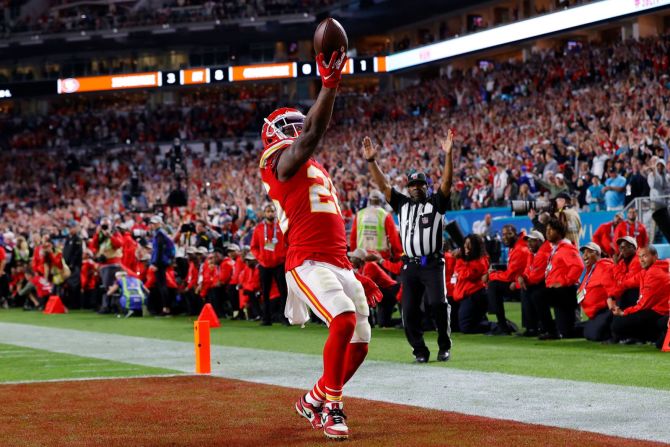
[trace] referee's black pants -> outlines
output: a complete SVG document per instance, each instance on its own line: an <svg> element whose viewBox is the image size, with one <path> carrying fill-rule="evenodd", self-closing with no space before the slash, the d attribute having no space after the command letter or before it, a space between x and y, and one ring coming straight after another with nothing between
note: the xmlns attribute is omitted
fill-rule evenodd
<svg viewBox="0 0 670 447"><path fill-rule="evenodd" d="M414 356L429 356L430 352L424 341L422 323L422 303L425 293L426 311L436 324L438 336L438 347L440 351L447 351L451 349L449 313L450 309L446 299L444 259L432 259L424 266L416 263L406 262L401 273L401 282L403 287L402 300L402 315L406 337L413 350Z"/></svg>

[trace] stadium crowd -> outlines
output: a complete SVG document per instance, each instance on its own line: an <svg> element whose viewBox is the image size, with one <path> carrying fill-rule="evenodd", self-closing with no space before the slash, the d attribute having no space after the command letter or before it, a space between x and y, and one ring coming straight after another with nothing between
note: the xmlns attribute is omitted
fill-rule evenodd
<svg viewBox="0 0 670 447"><path fill-rule="evenodd" d="M670 194L666 163L668 147L668 37L582 47L576 50L539 51L523 63L509 62L488 70L444 71L443 76L397 92L345 95L338 102L333 127L326 141L330 148L321 155L347 195L366 169L355 154L363 136L371 133L382 147L386 171L396 178L404 175L403 168L418 158L431 179L436 180L439 155L435 138L452 122L457 130L456 142L461 152L453 201L455 210L499 205L515 199L526 200L565 191L576 197L580 210L617 209L637 196ZM14 149L88 147L99 144L157 142L178 136L183 139L216 140L257 132L258 124L277 103L277 93L262 87L236 91L237 98L221 89L213 95L183 94L176 105L148 107L142 101L113 104L103 100L59 103L43 116L4 115L0 118L1 146Z"/></svg>
<svg viewBox="0 0 670 447"><path fill-rule="evenodd" d="M468 209L544 197L554 201L553 216L543 213L535 216L536 231L525 235L508 226L503 232L503 243L511 249L507 269L488 272L491 262L478 235L469 236L461 249L447 254L447 280L452 286L454 328L503 336L517 329L504 315L503 299L519 294L524 306L524 334L550 338L582 336L596 340L652 340L668 315L668 296L658 296L669 279L667 266L643 237L634 216L623 216L602 231L608 242L597 241L577 251L578 210L620 210L632 197L668 195L670 179L666 172L668 129L668 37L538 52L523 63L500 64L493 70L444 71L442 77L396 92L345 96L337 103L334 121L319 157L338 188L345 220L353 225L371 205L370 182L359 148L362 137L369 134L381 148L380 163L398 189L403 190L407 166L426 172L430 185L439 179L442 161L436 142L450 124L457 128L456 147L459 151L451 200L453 209ZM157 149L156 142L177 136L187 139L219 141L255 129L277 100L269 97L263 104L239 96L223 99L186 94L179 106L142 109L141 102L110 111L109 104L64 107L52 115L37 117L5 116L0 123L8 150L0 154L3 183L0 195L5 260L2 292L5 303L39 308L50 293L60 294L69 307L94 307L105 313L113 306L114 285L127 293L136 276L148 290L133 288L140 296L148 295L152 313L197 312L205 299L212 302L220 315L283 322L279 305L262 310L260 271L282 259L268 260L262 250L269 241L276 247L274 228L257 173L258 152L252 144L215 145L211 156L184 148L177 158L182 170L177 174L174 148L167 154ZM380 308L378 323L389 325L400 252L393 249L392 229L387 233L391 247L363 246L360 232L352 231L351 256L388 299ZM189 194L186 208L165 207L169 195L182 188ZM578 295L583 312L602 326L588 329L575 320ZM278 281L273 292L264 280L265 297L284 299ZM96 147L100 143L125 143L132 143L110 152ZM58 157L34 151L34 147L59 149ZM89 147L84 154L62 154L72 147ZM254 233L263 231L266 243L254 246ZM496 322L487 322L487 310L495 311ZM580 284L584 264L588 270Z"/></svg>
<svg viewBox="0 0 670 447"><path fill-rule="evenodd" d="M140 7L120 5L115 2L99 4L82 4L65 0L52 1L49 9L37 17L28 16L21 18L16 7L12 8L12 0L4 0L7 4L7 12L0 22L0 35L9 35L15 33L35 32L45 34L51 34L67 32L122 29L170 24L178 24L249 18L260 18L270 16L307 13L334 4L335 0L266 0L253 2L242 0L213 0L203 1L181 0L165 0L145 2Z"/></svg>

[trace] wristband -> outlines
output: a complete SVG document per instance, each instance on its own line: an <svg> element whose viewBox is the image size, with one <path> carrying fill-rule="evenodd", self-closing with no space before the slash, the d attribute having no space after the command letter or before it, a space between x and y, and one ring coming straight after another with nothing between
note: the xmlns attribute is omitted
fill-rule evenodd
<svg viewBox="0 0 670 447"><path fill-rule="evenodd" d="M366 159L366 162L370 163L376 161L376 158L372 157L374 158Z"/></svg>

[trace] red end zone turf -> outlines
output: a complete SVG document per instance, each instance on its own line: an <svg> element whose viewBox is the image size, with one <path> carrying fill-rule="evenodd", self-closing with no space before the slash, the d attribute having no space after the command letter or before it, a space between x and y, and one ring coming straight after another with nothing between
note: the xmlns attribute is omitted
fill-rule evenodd
<svg viewBox="0 0 670 447"><path fill-rule="evenodd" d="M292 406L302 391L211 377L188 377L100 380L6 385L0 385L0 444L12 446L84 446L99 445L107 447L126 446L299 446L332 445L320 432L311 429L307 421L296 414ZM466 446L650 446L663 444L611 437L584 432L519 423L350 398L346 402L345 409L352 434L347 446Z"/></svg>

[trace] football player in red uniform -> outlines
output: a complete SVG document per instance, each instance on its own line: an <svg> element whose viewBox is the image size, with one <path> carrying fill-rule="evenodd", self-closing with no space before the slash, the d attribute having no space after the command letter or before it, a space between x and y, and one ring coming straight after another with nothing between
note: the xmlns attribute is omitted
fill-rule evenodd
<svg viewBox="0 0 670 447"><path fill-rule="evenodd" d="M346 55L335 51L327 64L322 53L317 56L317 63L323 86L314 104L306 117L296 109L280 108L266 118L262 130L264 149L260 162L261 177L268 194L276 207L279 224L288 244L285 265L288 293L285 315L292 324L303 324L309 320L308 308L328 325L330 331L323 352L323 374L311 391L299 399L295 406L298 413L309 420L313 428L323 429L327 438L346 439L349 433L342 410L342 388L359 367L367 353L372 330L368 322L369 309L362 285L355 277L348 258L344 223L335 188L326 170L312 157L329 124L342 71L346 64Z"/></svg>

